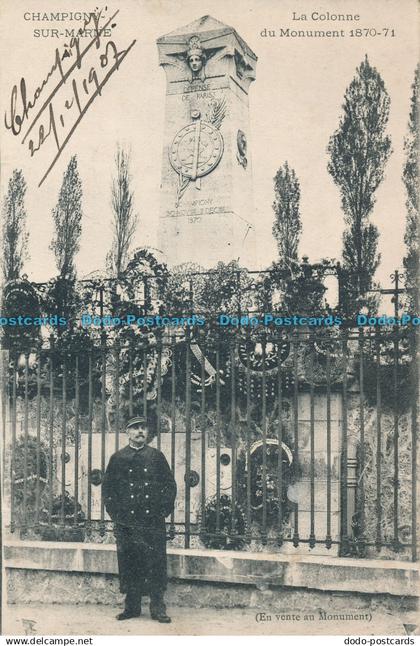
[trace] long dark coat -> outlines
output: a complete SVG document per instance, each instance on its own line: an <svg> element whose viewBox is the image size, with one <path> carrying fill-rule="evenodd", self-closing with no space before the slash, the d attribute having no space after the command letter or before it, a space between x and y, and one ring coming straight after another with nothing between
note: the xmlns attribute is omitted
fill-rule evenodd
<svg viewBox="0 0 420 646"><path fill-rule="evenodd" d="M139 594L148 594L165 591L167 582L166 543L165 517L172 513L176 494L176 484L166 459L160 451L146 445L142 448L136 450L128 445L111 456L103 482L103 493L106 510L114 522L114 529L117 541L117 550L121 592L134 591Z"/></svg>

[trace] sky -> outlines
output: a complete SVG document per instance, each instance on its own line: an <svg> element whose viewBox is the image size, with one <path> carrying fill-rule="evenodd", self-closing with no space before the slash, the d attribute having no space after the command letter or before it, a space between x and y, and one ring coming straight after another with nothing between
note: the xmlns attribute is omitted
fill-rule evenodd
<svg viewBox="0 0 420 646"><path fill-rule="evenodd" d="M158 65L156 38L207 14L233 27L258 56L256 77L249 94L251 130L247 148L252 158L258 259L256 268L266 267L276 256L276 245L271 230L273 219L273 176L286 159L295 170L301 185L301 213L303 229L299 251L313 262L324 257L340 259L343 221L339 192L327 170L329 138L338 126L344 93L366 53L381 75L392 101L388 128L393 150L370 219L380 230L379 249L382 259L376 276L385 287L390 285L390 273L400 265L404 254L405 196L401 175L404 162L403 141L406 136L411 90L418 49L418 16L416 0L327 0L321 3L305 0L243 0L240 4L218 0L120 0L105 7L107 16L118 10L112 35L120 49L136 43L83 117L41 187L37 184L55 154L52 136L32 158L25 143L2 124L1 138L2 156L1 187L3 196L13 168L22 168L27 184L26 204L28 219L30 260L24 266L30 280L43 281L55 275L54 257L49 247L53 232L52 210L56 203L64 172L72 155L76 154L83 187L83 213L81 246L76 262L79 277L104 268L106 254L111 244L111 184L117 143L131 149L132 184L139 220L134 245L156 247L159 209L159 193L165 110L166 73ZM12 88L24 76L30 97L53 65L55 49L67 42L44 31L45 37L36 37L35 30L82 26L78 21L25 20L31 13L93 11L98 3L57 0L42 1L7 0L2 4L1 37L2 69L1 92L3 113L10 114ZM288 29L345 29L345 38L262 37L264 30ZM345 13L360 16L358 21L311 20L311 13L318 15ZM362 28L363 36L350 37L350 29ZM364 36L364 29L376 30L377 35ZM309 20L292 20L305 14Z"/></svg>

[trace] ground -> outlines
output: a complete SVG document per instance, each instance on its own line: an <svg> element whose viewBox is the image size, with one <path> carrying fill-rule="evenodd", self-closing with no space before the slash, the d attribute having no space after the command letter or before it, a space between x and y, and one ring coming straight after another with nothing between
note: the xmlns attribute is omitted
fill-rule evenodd
<svg viewBox="0 0 420 646"><path fill-rule="evenodd" d="M107 605L94 605L28 604L26 605L10 605L5 608L3 615L3 634L10 635L195 635L227 634L236 635L294 635L396 635L419 634L415 614L411 612L395 614L382 610L372 611L371 620L350 620L344 621L320 620L318 610L312 609L313 619L304 619L305 611L289 611L296 617L278 617L273 613L262 617L258 609L228 609L172 607L167 610L172 618L172 624L164 625L151 620L147 605L143 610L143 617L119 622L114 617L122 609Z"/></svg>

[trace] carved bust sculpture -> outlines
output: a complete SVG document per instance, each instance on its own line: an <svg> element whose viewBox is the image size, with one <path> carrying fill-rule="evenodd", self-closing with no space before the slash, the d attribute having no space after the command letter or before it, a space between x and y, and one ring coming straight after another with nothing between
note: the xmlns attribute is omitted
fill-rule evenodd
<svg viewBox="0 0 420 646"><path fill-rule="evenodd" d="M205 78L205 73L204 73L206 61L206 55L203 48L202 48L200 40L197 36L193 36L190 40L188 44L189 46L187 52L187 62L192 74L191 82L197 79L203 81Z"/></svg>

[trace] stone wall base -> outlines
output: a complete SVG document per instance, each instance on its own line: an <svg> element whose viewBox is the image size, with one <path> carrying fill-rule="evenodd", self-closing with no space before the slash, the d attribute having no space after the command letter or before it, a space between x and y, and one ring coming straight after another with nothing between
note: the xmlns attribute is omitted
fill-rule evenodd
<svg viewBox="0 0 420 646"><path fill-rule="evenodd" d="M196 607L245 607L281 609L304 605L327 608L329 601L333 599L335 608L342 603L343 611L351 603L355 608L373 604L382 604L391 609L406 604L408 609L414 609L420 591L418 564L400 561L381 561L370 559L348 559L332 557L207 550L168 548L169 603L173 605ZM119 591L116 546L112 544L66 543L10 540L4 544L4 557L9 603L64 603L120 604L123 598Z"/></svg>
<svg viewBox="0 0 420 646"><path fill-rule="evenodd" d="M353 611L383 610L390 613L417 610L417 598L412 596L401 597L388 594L368 594L349 592L331 592L311 589L271 586L263 586L258 590L255 585L200 582L202 581L188 582L174 579L169 582L166 598L168 605L195 608L255 608L270 612L299 611L305 608L313 610L322 609L346 612L350 607ZM30 570L13 568L8 571L8 604L97 604L121 606L123 602L123 596L119 591L118 576L111 574L102 574Z"/></svg>

